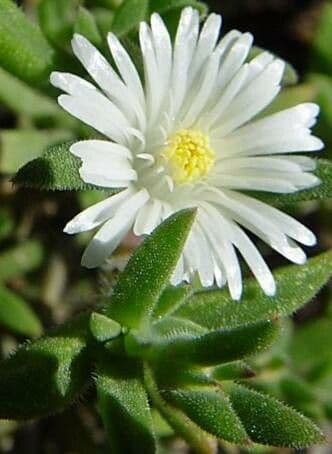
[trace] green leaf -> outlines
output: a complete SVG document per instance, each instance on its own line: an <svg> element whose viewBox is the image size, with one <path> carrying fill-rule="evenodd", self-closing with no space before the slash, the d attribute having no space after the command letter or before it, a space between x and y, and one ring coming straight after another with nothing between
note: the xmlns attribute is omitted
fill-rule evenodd
<svg viewBox="0 0 332 454"><path fill-rule="evenodd" d="M5 250L0 256L0 281L4 281L34 270L41 265L43 258L43 251L39 242L31 240L18 245L13 248Z"/></svg>
<svg viewBox="0 0 332 454"><path fill-rule="evenodd" d="M29 187L44 190L74 190L76 191L94 189L97 187L86 183L80 178L79 169L81 165L81 160L70 153L69 149L73 142L67 142L62 144L52 146L47 149L42 156L28 163L18 171L13 180L14 184L24 187Z"/></svg>
<svg viewBox="0 0 332 454"><path fill-rule="evenodd" d="M188 390L171 390L163 392L162 395L173 404L180 409L193 421L203 429L212 435L230 442L243 445L249 442L248 436L240 420L234 411L228 398L220 389L210 389Z"/></svg>
<svg viewBox="0 0 332 454"><path fill-rule="evenodd" d="M90 12L90 11L83 7L80 7L78 16L77 16L74 28L75 33L78 33L86 37L93 44L98 47L102 45L102 38L97 25L96 21L94 17Z"/></svg>
<svg viewBox="0 0 332 454"><path fill-rule="evenodd" d="M38 337L42 332L42 326L37 316L26 302L20 297L8 289L0 286L0 325L19 334L30 337Z"/></svg>
<svg viewBox="0 0 332 454"><path fill-rule="evenodd" d="M213 331L206 334L179 338L166 337L158 343L150 345L143 354L152 359L156 359L161 362L166 361L177 361L182 363L189 363L207 366L214 365L224 362L234 361L257 353L268 347L274 340L278 331L278 327L275 323L267 322L261 322L254 325L245 326L233 329Z"/></svg>
<svg viewBox="0 0 332 454"><path fill-rule="evenodd" d="M169 315L176 310L179 306L183 304L188 297L192 291L191 287L187 285L182 285L177 287L170 286L165 289L161 295L155 308L154 313L154 318L160 319L166 315Z"/></svg>
<svg viewBox="0 0 332 454"><path fill-rule="evenodd" d="M188 234L196 212L192 210L182 210L171 216L159 226L155 230L134 253L124 271L120 276L113 293L110 304L106 307L106 314L124 326L138 328L142 326L151 315L156 304L161 294L167 285L175 268Z"/></svg>
<svg viewBox="0 0 332 454"><path fill-rule="evenodd" d="M317 162L317 168L313 173L321 180L321 184L312 188L307 189L293 193L285 194L280 194L266 193L257 191L247 192L248 194L265 202L271 205L275 205L279 207L288 206L292 205L296 203L311 200L322 200L332 197L332 162L324 159L319 159Z"/></svg>
<svg viewBox="0 0 332 454"><path fill-rule="evenodd" d="M151 13L153 12L157 12L162 14L174 9L181 9L190 6L198 10L204 16L207 12L207 6L202 2L194 0L154 0L150 2L150 9Z"/></svg>
<svg viewBox="0 0 332 454"><path fill-rule="evenodd" d="M41 0L38 9L40 26L44 34L52 45L57 48L64 49L67 47L73 34L73 27L77 16L79 1L75 0L67 1L69 0Z"/></svg>
<svg viewBox="0 0 332 454"><path fill-rule="evenodd" d="M98 396L98 409L108 433L111 446L111 453L115 454L130 453L135 453L154 454L156 447L151 413L147 396L141 379L142 373L140 366L133 363L121 362L113 359L110 361L103 358L99 363L97 367L96 385Z"/></svg>
<svg viewBox="0 0 332 454"><path fill-rule="evenodd" d="M227 385L226 391L229 395L233 408L234 408L252 441L262 444L272 446L295 448L303 448L323 442L323 436L319 429L309 420L294 410L286 406L275 399L264 395L240 385Z"/></svg>
<svg viewBox="0 0 332 454"><path fill-rule="evenodd" d="M131 31L137 28L140 22L145 20L147 17L149 0L124 0L122 4L116 11L113 19L112 26L112 32L120 36L126 35Z"/></svg>
<svg viewBox="0 0 332 454"><path fill-rule="evenodd" d="M17 7L13 1L9 0L0 0L0 65L5 69L28 83L44 85L48 79L49 74L53 68L55 54L53 50L49 45L38 27L30 22L24 14L21 9Z"/></svg>
<svg viewBox="0 0 332 454"><path fill-rule="evenodd" d="M73 138L73 133L69 130L60 129L44 130L22 130L17 129L13 130L4 130L0 132L0 170L4 173L12 174L16 172L24 165L33 159L41 156L44 150L48 147Z"/></svg>
<svg viewBox="0 0 332 454"><path fill-rule="evenodd" d="M217 366L211 370L211 378L217 381L234 380L246 379L254 377L255 373L251 367L246 363L242 361L235 361L233 362Z"/></svg>
<svg viewBox="0 0 332 454"><path fill-rule="evenodd" d="M45 416L61 410L75 401L83 391L88 379L90 360L87 347L88 323L89 317L84 315L54 331L54 333L23 346L12 356L0 364L0 419L27 419Z"/></svg>
<svg viewBox="0 0 332 454"><path fill-rule="evenodd" d="M293 265L278 269L274 274L277 285L277 294L274 298L264 295L258 283L251 279L247 281L241 302L231 300L226 290L204 290L196 292L184 305L175 312L175 316L185 318L210 329L228 328L241 326L247 323L253 323L263 320L270 320L282 316L290 315L312 299L322 286L326 284L332 275L332 252L327 252L309 260L303 266Z"/></svg>
<svg viewBox="0 0 332 454"><path fill-rule="evenodd" d="M102 342L106 342L113 339L117 337L121 334L121 327L118 323L107 317L101 314L93 312L90 318L90 329L93 336L97 341Z"/></svg>

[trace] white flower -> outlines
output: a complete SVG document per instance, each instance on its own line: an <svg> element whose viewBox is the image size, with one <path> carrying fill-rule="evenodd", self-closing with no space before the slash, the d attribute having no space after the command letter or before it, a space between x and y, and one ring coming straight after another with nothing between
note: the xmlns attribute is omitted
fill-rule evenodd
<svg viewBox="0 0 332 454"><path fill-rule="evenodd" d="M126 188L120 192L85 210L66 225L65 232L72 234L97 228L99 229L83 254L82 263L87 268L101 266L132 228L136 235L148 234L170 214L187 207L197 207L197 217L172 280L174 284L190 279L197 271L203 286L228 284L232 297L239 300L242 290L242 277L236 250L242 255L266 294L274 295L276 290L273 275L244 229L253 233L291 261L302 265L307 258L296 242L309 246L315 245L315 235L296 220L274 208L240 192L244 190L289 193L316 185L320 182L311 172L315 167L315 160L290 153L307 152L322 149L322 141L310 134L320 108L316 104L304 103L272 115L256 118L279 94L285 63L265 51L246 63L253 39L252 35L232 30L218 42L222 18L215 14L209 15L200 32L198 11L187 7L182 13L174 45L159 14L151 15L151 24L141 23L139 36L144 65L144 84L127 52L112 32L108 36L108 42L117 72L83 36L75 35L72 43L73 51L98 87L72 74L52 73L51 83L68 94L59 96L59 104L70 113L104 135L104 140L86 140L75 143L70 151L82 160L80 175L85 182L106 188Z"/></svg>

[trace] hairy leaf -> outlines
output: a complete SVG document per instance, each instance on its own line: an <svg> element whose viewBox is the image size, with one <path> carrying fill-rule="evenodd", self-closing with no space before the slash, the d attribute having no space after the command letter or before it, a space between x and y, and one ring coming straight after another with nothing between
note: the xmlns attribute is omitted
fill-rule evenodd
<svg viewBox="0 0 332 454"><path fill-rule="evenodd" d="M181 409L186 415L203 429L216 437L224 439L230 442L243 445L249 443L249 438L240 420L234 411L228 398L220 389L215 389L207 388L196 390L170 390L162 393L164 397L177 407Z"/></svg>
<svg viewBox="0 0 332 454"><path fill-rule="evenodd" d="M311 259L304 266L293 265L281 268L275 272L275 276L277 284L277 293L275 297L269 297L264 295L257 282L250 280L246 284L244 293L240 302L231 300L226 290L203 290L196 293L180 308L173 314L178 317L183 317L208 328L215 329L226 327L237 327L247 323L254 323L261 320L269 320L281 316L285 316L293 313L313 298L320 289L332 277L332 252L328 252Z"/></svg>
<svg viewBox="0 0 332 454"><path fill-rule="evenodd" d="M140 366L132 363L122 362L112 359L110 362L103 359L97 367L97 373L96 382L98 397L98 407L109 437L111 450L111 454L134 453L143 452L147 454L154 454L156 449L152 418L147 395L141 380L142 373Z"/></svg>
<svg viewBox="0 0 332 454"><path fill-rule="evenodd" d="M217 366L211 370L210 374L213 379L217 381L232 380L237 380L251 378L255 376L255 372L253 370L248 364L243 361L236 361Z"/></svg>
<svg viewBox="0 0 332 454"><path fill-rule="evenodd" d="M167 337L155 344L150 345L150 349L146 350L146 355L150 358L154 358L160 361L177 361L208 366L237 360L261 351L269 346L275 338L278 331L277 325L270 322L261 322L254 325L250 325L228 330L227 329L214 331L198 336L177 338Z"/></svg>
<svg viewBox="0 0 332 454"><path fill-rule="evenodd" d="M195 212L191 210L183 210L173 215L156 228L152 235L148 236L131 258L125 270L120 276L113 293L110 304L106 307L106 314L123 325L133 328L141 327L150 316L161 294L167 285L175 268L193 221Z"/></svg>
<svg viewBox="0 0 332 454"><path fill-rule="evenodd" d="M262 444L272 446L296 448L304 448L323 441L323 437L319 429L309 420L294 410L286 406L275 399L264 395L240 385L232 384L226 388L228 393L233 407L243 424L252 441Z"/></svg>
<svg viewBox="0 0 332 454"><path fill-rule="evenodd" d="M9 419L27 419L45 416L61 410L72 403L82 392L87 382L89 373L89 357L87 349L88 317L84 315L71 322L66 324L47 336L23 346L12 356L0 364L0 418Z"/></svg>
<svg viewBox="0 0 332 454"><path fill-rule="evenodd" d="M24 14L22 10L16 6L14 2L10 0L0 0L0 65L6 70L29 83L38 84L45 84L52 69L55 55L53 50L49 45L38 27L30 22Z"/></svg>
<svg viewBox="0 0 332 454"><path fill-rule="evenodd" d="M68 151L73 142L67 142L62 144L49 147L42 156L28 163L18 171L13 180L14 184L24 187L29 187L44 190L73 190L77 191L81 190L96 189L95 186L86 183L80 178L79 169L81 165L81 160Z"/></svg>
<svg viewBox="0 0 332 454"><path fill-rule="evenodd" d="M19 334L30 337L38 337L42 332L42 326L37 316L27 303L20 297L5 287L0 286L0 325Z"/></svg>
<svg viewBox="0 0 332 454"><path fill-rule="evenodd" d="M169 315L177 309L177 307L181 305L188 297L192 291L191 287L187 285L183 285L176 287L170 286L165 289L161 295L155 308L154 313L154 317L158 319L164 317L165 315Z"/></svg>
<svg viewBox="0 0 332 454"><path fill-rule="evenodd" d="M90 329L92 334L94 338L100 342L104 342L108 341L117 337L121 334L121 327L118 323L107 317L101 314L93 312L90 318Z"/></svg>

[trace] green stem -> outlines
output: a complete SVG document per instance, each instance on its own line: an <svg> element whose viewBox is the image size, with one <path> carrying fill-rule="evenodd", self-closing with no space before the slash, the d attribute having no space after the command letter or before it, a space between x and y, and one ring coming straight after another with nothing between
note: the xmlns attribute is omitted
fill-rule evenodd
<svg viewBox="0 0 332 454"><path fill-rule="evenodd" d="M160 413L174 429L179 435L183 437L197 454L216 454L217 450L217 447L214 439L209 436L186 416L183 412L167 403L160 394L152 372L149 366L145 363L144 368L144 380L146 389L153 404Z"/></svg>

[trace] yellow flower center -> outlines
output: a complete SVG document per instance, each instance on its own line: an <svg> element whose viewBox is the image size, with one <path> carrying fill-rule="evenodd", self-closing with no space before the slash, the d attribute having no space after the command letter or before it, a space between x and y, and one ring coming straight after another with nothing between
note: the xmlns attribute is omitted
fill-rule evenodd
<svg viewBox="0 0 332 454"><path fill-rule="evenodd" d="M210 145L209 137L197 130L184 129L179 131L171 138L167 147L162 154L166 159L172 171L173 180L177 183L185 183L197 180L204 176L208 173L215 161L215 153Z"/></svg>

